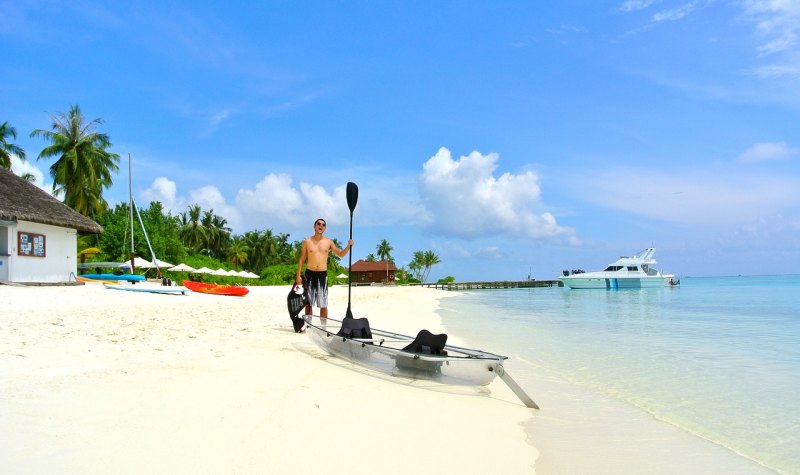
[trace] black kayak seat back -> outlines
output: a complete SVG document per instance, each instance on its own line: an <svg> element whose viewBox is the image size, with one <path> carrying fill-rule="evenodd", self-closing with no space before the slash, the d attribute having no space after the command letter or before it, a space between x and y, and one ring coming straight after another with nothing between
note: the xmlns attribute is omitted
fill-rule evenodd
<svg viewBox="0 0 800 475"><path fill-rule="evenodd" d="M444 349L447 339L447 334L433 334L429 331L425 329L422 329L411 343L402 349L402 351L425 354L438 355L446 356L448 354Z"/></svg>
<svg viewBox="0 0 800 475"><path fill-rule="evenodd" d="M346 318L342 320L342 326L337 335L349 338L364 339L372 339L372 334L370 328L369 323L367 318Z"/></svg>

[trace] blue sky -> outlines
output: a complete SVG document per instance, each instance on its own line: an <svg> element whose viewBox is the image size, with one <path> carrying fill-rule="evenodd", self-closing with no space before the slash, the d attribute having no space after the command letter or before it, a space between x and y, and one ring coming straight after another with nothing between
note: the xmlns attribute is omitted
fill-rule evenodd
<svg viewBox="0 0 800 475"><path fill-rule="evenodd" d="M29 133L51 125L50 116L78 103L87 119L102 118L122 168L106 198L113 203L127 200L127 155L133 155L134 194L140 205L157 199L176 214L194 202L226 218L235 233L268 228L297 240L311 234L314 218L327 217L330 237L347 240L349 219L343 188L351 180L361 189L354 225L355 260L373 251L382 238L390 242L397 265L406 266L415 250L434 250L441 260L429 277L455 276L457 280L555 278L564 269L598 270L617 258L653 245L663 269L684 276L797 273L800 258L800 1L705 1L633 0L613 2L293 2L65 2L0 0L0 44L4 65L0 118L15 127L28 161L15 163L14 171L36 173L40 186L50 188L49 160L36 160L45 143Z"/></svg>

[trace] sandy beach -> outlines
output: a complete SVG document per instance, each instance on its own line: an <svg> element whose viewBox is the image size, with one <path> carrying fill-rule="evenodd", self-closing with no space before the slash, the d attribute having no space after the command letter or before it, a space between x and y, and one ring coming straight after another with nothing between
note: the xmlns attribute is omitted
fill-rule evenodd
<svg viewBox="0 0 800 475"><path fill-rule="evenodd" d="M303 334L293 333L284 303L289 287L255 287L243 298L195 294L176 296L114 291L92 284L73 287L0 287L0 466L5 474L64 473L378 473L533 473L538 451L526 440L525 429L536 413L524 407L500 379L482 388L465 388L387 377L352 365L322 352ZM368 317L373 326L414 335L421 327L436 332L443 330L435 310L447 293L423 288L354 287L353 314ZM330 289L330 315L344 316L348 287L337 286ZM459 344L458 335L450 335L450 341Z"/></svg>

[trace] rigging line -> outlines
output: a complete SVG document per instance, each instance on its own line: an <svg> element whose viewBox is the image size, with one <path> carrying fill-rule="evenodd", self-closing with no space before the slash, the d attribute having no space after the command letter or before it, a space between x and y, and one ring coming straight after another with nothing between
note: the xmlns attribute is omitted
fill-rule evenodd
<svg viewBox="0 0 800 475"><path fill-rule="evenodd" d="M151 245L147 232L145 228L139 211L138 206L136 206L135 201L131 197L131 201L134 207L139 221L143 231L144 236L151 254L153 266L156 268L158 277L161 277L160 267L158 266L156 256Z"/></svg>

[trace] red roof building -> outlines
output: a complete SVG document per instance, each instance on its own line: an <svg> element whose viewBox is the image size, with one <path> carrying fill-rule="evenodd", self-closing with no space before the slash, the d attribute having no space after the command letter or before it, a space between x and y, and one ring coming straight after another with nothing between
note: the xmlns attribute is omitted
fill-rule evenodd
<svg viewBox="0 0 800 475"><path fill-rule="evenodd" d="M359 260L352 264L350 273L351 277L351 282L358 284L381 283L394 283L397 269L395 265L387 261L369 261Z"/></svg>

